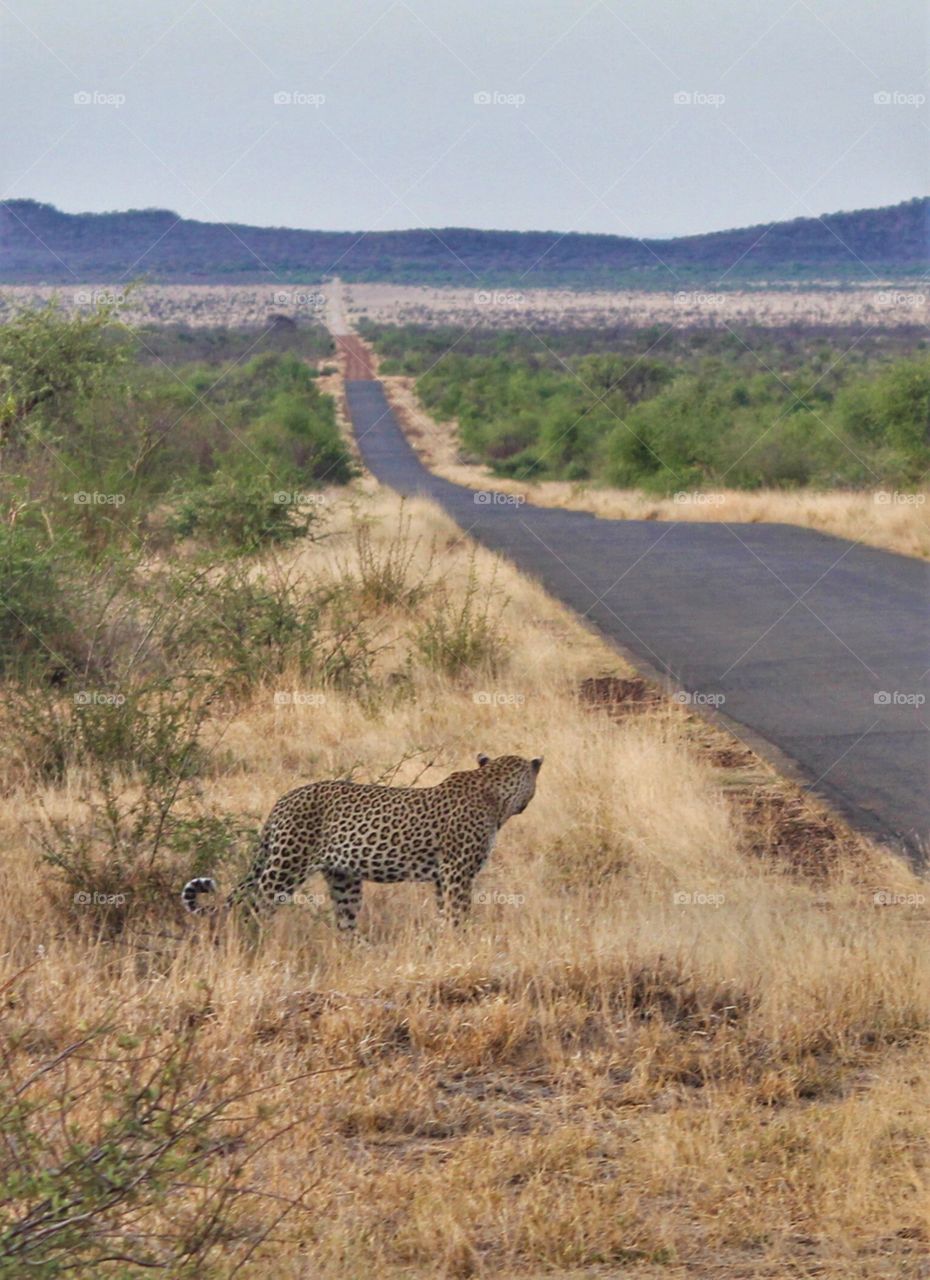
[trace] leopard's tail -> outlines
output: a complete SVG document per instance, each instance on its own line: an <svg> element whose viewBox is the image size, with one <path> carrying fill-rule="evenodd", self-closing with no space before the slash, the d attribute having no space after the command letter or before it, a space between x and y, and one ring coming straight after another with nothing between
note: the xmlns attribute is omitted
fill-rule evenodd
<svg viewBox="0 0 930 1280"><path fill-rule="evenodd" d="M203 894L212 894L216 892L216 881L210 877L197 877L187 882L181 892L181 900L185 909L193 915L213 914L215 907L208 907L200 904L197 899Z"/></svg>

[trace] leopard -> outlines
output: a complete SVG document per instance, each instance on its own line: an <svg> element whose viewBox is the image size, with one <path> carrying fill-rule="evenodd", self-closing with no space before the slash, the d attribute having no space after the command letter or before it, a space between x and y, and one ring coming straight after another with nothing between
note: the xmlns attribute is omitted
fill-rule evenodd
<svg viewBox="0 0 930 1280"><path fill-rule="evenodd" d="M474 880L494 849L498 832L507 820L524 812L534 795L543 757L528 759L510 754L492 758L484 753L477 755L477 767L455 772L433 786L393 786L342 780L310 782L287 792L275 803L259 835L257 851L249 871L228 895L222 909L244 905L260 918L279 905L294 901L294 894L312 873L322 872L340 931L355 931L365 881L380 883L419 881L433 884L441 919L459 927L471 908ZM216 893L215 879L204 875L187 881L180 896L184 908L192 914L216 914L217 908L200 902L202 896Z"/></svg>

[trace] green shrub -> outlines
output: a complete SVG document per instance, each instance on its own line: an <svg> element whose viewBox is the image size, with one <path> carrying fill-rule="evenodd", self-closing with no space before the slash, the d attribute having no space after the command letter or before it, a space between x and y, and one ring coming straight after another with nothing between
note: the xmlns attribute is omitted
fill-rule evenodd
<svg viewBox="0 0 930 1280"><path fill-rule="evenodd" d="M398 513L397 526L391 538L382 549L373 537L371 525L361 519L356 522L354 532L355 565L345 567L345 578L358 580L357 592L360 606L375 609L396 606L408 608L415 606L425 595L428 589L427 582L433 566L435 549L431 549L427 565L423 572L414 576L413 567L421 539L411 537L411 520L402 503Z"/></svg>
<svg viewBox="0 0 930 1280"><path fill-rule="evenodd" d="M217 692L216 680L175 673L169 676L117 679L103 687L90 687L62 693L58 687L11 691L23 729L23 741L33 769L46 778L61 778L69 766L89 763L128 774L141 770L151 781L161 777L165 771L191 777L199 771L202 756L196 740L207 708Z"/></svg>
<svg viewBox="0 0 930 1280"><path fill-rule="evenodd" d="M200 738L216 688L203 680L176 678L120 693L84 691L65 704L52 704L44 716L33 697L31 731L46 772L60 772L68 765L81 765L74 802L64 817L46 814L35 832L42 858L59 872L64 891L63 906L78 918L113 933L156 904L161 911L176 895L179 876L188 872L193 844L207 847L211 865L221 864L235 849L241 830L235 822L206 812L201 805L198 778L208 759ZM85 909L88 903L96 908L90 916Z"/></svg>
<svg viewBox="0 0 930 1280"><path fill-rule="evenodd" d="M243 555L252 554L268 546L284 544L308 536L320 519L318 507L295 505L290 491L283 491L275 487L276 482L267 474L253 475L219 472L209 484L183 491L177 497L170 527L177 536L195 537L207 544Z"/></svg>
<svg viewBox="0 0 930 1280"><path fill-rule="evenodd" d="M838 418L856 449L870 448L884 451L885 465L893 478L917 483L923 478L930 464L930 360L922 359L897 362L870 379L857 382L839 395L837 403Z"/></svg>
<svg viewBox="0 0 930 1280"><path fill-rule="evenodd" d="M230 328L214 326L148 325L137 328L139 343L139 362L156 365L165 364L173 367L203 363L215 367L270 353L290 353L305 360L314 360L331 355L333 348L332 339L324 326L315 324L302 324L296 328L280 325L257 328L243 327Z"/></svg>
<svg viewBox="0 0 930 1280"><path fill-rule="evenodd" d="M315 671L322 651L322 617L330 594L305 580L295 570L283 568L271 557L259 573L242 560L222 564L205 572L189 570L166 574L158 589L170 598L178 596L185 601L185 616L165 644L169 663L189 661L206 664L225 673L227 683L246 690L285 674L305 676Z"/></svg>
<svg viewBox="0 0 930 1280"><path fill-rule="evenodd" d="M166 642L165 651L168 662L196 661L224 673L224 687L244 693L263 685L280 689L282 678L304 678L316 685L328 685L344 689L361 689L369 684L374 652L365 615L351 588L342 583L308 581L298 567L284 567L270 554L259 571L242 560L205 570L167 574L159 589L161 594L184 599L184 617Z"/></svg>
<svg viewBox="0 0 930 1280"><path fill-rule="evenodd" d="M44 519L40 503L14 499L0 522L0 675L24 677L38 675L62 677L79 661L73 617L73 590L69 569L73 558L68 540L56 540Z"/></svg>
<svg viewBox="0 0 930 1280"><path fill-rule="evenodd" d="M351 455L337 428L332 400L323 400L314 386L311 393L280 392L275 396L267 412L259 419L247 438L250 445L272 471L280 486L285 480L299 487L320 484L339 485L347 483L355 473Z"/></svg>
<svg viewBox="0 0 930 1280"><path fill-rule="evenodd" d="M497 601L493 581L489 589L483 591L472 557L465 589L458 600L444 584L436 589L431 605L414 637L417 650L425 663L432 669L452 677L490 675L496 675L503 661L504 640L500 627L501 616L506 606L506 600Z"/></svg>

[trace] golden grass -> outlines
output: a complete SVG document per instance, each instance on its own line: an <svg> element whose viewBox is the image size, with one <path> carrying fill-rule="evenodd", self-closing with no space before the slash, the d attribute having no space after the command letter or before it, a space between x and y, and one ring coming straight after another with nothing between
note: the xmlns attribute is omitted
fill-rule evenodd
<svg viewBox="0 0 930 1280"><path fill-rule="evenodd" d="M881 489L874 491L761 490L750 492L735 490L679 494L668 498L654 498L637 491L557 481L523 482L494 476L488 467L461 459L455 422L436 422L420 405L413 378L381 375L387 393L410 440L427 467L443 477L468 487L517 494L536 505L587 511L602 518L675 521L721 521L729 523L777 522L806 526L826 533L913 556L930 557L930 487L914 493Z"/></svg>
<svg viewBox="0 0 930 1280"><path fill-rule="evenodd" d="M373 609L382 674L406 672L395 706L324 690L324 703L276 706L271 684L223 724L223 756L204 786L221 809L260 820L280 793L303 780L341 775L431 783L483 751L546 754L536 797L525 814L508 824L480 881L472 920L460 934L442 932L426 886L368 886L357 947L335 934L324 909L283 908L256 946L231 921L214 934L173 907L152 931L99 942L58 907L59 893L24 834L39 798L33 789L11 790L2 811L3 980L33 962L7 993L6 1040L23 1072L58 1051L112 1008L122 1029L168 1045L196 1021L198 1066L208 1081L229 1070L241 1089L272 1085L264 1132L294 1121L293 1132L254 1155L247 1179L269 1196L306 1196L240 1274L276 1277L598 1275L737 1277L893 1277L922 1275L930 1232L928 1191L930 974L924 885L902 864L828 818L838 854L813 877L795 875L751 820L746 798L787 797L816 817L818 810L720 732L663 701L636 714L606 713L577 696L582 678L624 667L607 647L508 565L474 548L429 504L408 504L416 546L411 574L440 575L453 591L466 583L472 556L481 582L507 594L505 659L494 678L481 671L453 680L425 668L409 649L410 612L399 604ZM298 567L316 578L353 572L353 525L370 519L376 547L387 548L398 525L398 500L370 486L331 504L333 537L294 553ZM40 789L48 807L68 810L76 779ZM877 888L915 897L915 905L875 906ZM76 1083L95 1072L93 1061L74 1062ZM286 1082L334 1064L350 1070Z"/></svg>

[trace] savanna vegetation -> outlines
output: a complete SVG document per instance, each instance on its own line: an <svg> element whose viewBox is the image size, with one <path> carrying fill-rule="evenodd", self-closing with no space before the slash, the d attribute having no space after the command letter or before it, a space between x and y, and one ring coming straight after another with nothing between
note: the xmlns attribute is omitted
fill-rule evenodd
<svg viewBox="0 0 930 1280"><path fill-rule="evenodd" d="M0 1180L0 1274L334 1277L579 1274L727 1277L787 1275L797 1263L832 1279L919 1276L927 1246L927 989L925 885L900 863L847 832L745 751L619 671L614 657L526 580L468 542L433 509L362 489L330 501L325 537L270 549L189 589L178 612L114 614L104 636L111 672L71 687L6 680L2 810L4 918ZM176 890L191 871L213 872L226 888L244 868L254 832L277 797L303 779L344 776L424 786L469 763L477 750L546 753L536 800L507 830L479 883L471 923L458 935L440 930L428 885L367 886L358 947L335 934L323 885L314 881L256 937L244 921L192 921L181 914Z"/></svg>
<svg viewBox="0 0 930 1280"><path fill-rule="evenodd" d="M455 420L462 457L486 463L496 475L515 479L587 481L659 495L712 487L739 489L817 489L918 488L930 466L930 363L925 334L910 330L843 333L761 330L529 331L493 332L364 326L382 357L381 372L414 376L423 407L435 418Z"/></svg>
<svg viewBox="0 0 930 1280"><path fill-rule="evenodd" d="M333 401L318 390L316 362L329 343L313 331L294 330L283 344L275 330L248 338L199 330L168 335L124 328L111 305L66 316L52 303L38 310L26 310L0 329L0 497L15 515L8 521L9 537L19 544L32 539L94 559L110 553L132 553L153 541L182 537L206 521L217 537L250 550L265 537L286 536L294 521L293 493L347 481L352 472L351 458L337 426Z"/></svg>
<svg viewBox="0 0 930 1280"><path fill-rule="evenodd" d="M318 324L298 324L284 313L272 313L267 324L259 328L242 323L233 328L220 325L193 326L161 323L146 323L135 328L136 358L141 364L167 364L173 366L196 364L219 367L248 360L258 354L292 354L306 361L322 360L333 353L332 341L327 330Z"/></svg>
<svg viewBox="0 0 930 1280"><path fill-rule="evenodd" d="M108 314L72 319L40 312L1 332L3 504L0 526L0 892L8 908L0 922L0 1277L292 1278L587 1275L750 1277L815 1274L837 1280L920 1276L930 1236L927 1195L930 1002L926 885L903 864L852 833L734 741L644 685L572 617L425 503L406 504L351 474L334 409L299 352L254 352L234 364L141 365ZM471 763L477 751L546 755L535 801L509 825L479 883L472 920L459 934L440 930L428 885L367 886L358 947L335 934L321 882L257 933L246 920L185 918L177 894L188 875L209 871L227 888L248 863L255 831L278 795L305 780L334 777L425 785Z"/></svg>

